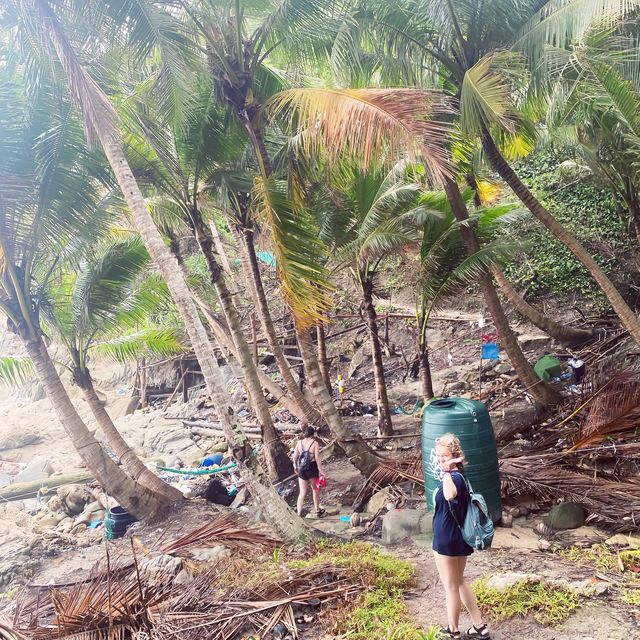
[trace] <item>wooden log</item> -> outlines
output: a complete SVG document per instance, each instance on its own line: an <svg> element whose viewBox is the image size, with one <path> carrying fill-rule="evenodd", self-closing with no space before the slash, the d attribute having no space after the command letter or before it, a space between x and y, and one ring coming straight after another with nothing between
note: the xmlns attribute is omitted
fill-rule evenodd
<svg viewBox="0 0 640 640"><path fill-rule="evenodd" d="M201 427L190 427L190 431L195 434L207 437L222 438L225 436L221 428L219 431L218 429ZM244 432L248 439L260 440L262 437L261 433L249 432Z"/></svg>
<svg viewBox="0 0 640 640"><path fill-rule="evenodd" d="M222 432L222 428L216 423L200 420L181 420L184 426L191 429L198 428L211 429L217 432ZM257 425L240 425L245 433L261 434L261 428ZM297 430L295 425L286 425L280 426L278 423L273 426L280 432L286 433ZM208 434L199 434L203 436Z"/></svg>
<svg viewBox="0 0 640 640"><path fill-rule="evenodd" d="M8 501L36 497L37 491L44 487L55 488L69 484L84 484L94 480L94 475L87 471L80 471L75 473L69 474L62 476L56 476L41 480L12 484L0 488L0 500L6 500Z"/></svg>

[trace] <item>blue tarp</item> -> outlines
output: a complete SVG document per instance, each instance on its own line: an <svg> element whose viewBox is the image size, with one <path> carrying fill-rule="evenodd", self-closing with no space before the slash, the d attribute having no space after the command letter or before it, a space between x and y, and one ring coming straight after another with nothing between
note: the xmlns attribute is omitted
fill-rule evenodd
<svg viewBox="0 0 640 640"><path fill-rule="evenodd" d="M257 251L256 254L258 259L265 264L272 267L276 267L277 265L276 259L273 253L269 252Z"/></svg>
<svg viewBox="0 0 640 640"><path fill-rule="evenodd" d="M498 344L489 342L482 345L481 358L484 359L499 359L500 348Z"/></svg>

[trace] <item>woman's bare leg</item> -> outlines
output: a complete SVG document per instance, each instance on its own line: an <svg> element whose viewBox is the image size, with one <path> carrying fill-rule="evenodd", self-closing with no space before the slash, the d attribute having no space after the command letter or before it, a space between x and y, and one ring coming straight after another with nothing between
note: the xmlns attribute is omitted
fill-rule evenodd
<svg viewBox="0 0 640 640"><path fill-rule="evenodd" d="M474 593L464 579L464 571L467 560L467 556L457 557L458 564L459 590L460 599L469 613L473 623L478 628L484 624L482 614L477 604L477 601Z"/></svg>
<svg viewBox="0 0 640 640"><path fill-rule="evenodd" d="M319 513L320 507L320 494L319 490L316 486L315 479L309 481L309 485L312 491L312 494L315 511Z"/></svg>
<svg viewBox="0 0 640 640"><path fill-rule="evenodd" d="M297 501L297 513L301 517L307 490L307 481L300 478L298 478L299 486L299 495Z"/></svg>
<svg viewBox="0 0 640 640"><path fill-rule="evenodd" d="M434 556L437 569L442 583L445 590L448 625L451 631L458 631L459 620L461 607L460 590L460 576L458 564L459 557L454 557L441 555L434 551Z"/></svg>

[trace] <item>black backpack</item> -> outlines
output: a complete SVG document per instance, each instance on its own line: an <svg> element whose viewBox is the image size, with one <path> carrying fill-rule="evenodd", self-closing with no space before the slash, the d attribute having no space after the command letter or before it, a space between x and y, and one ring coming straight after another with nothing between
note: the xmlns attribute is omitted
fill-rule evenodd
<svg viewBox="0 0 640 640"><path fill-rule="evenodd" d="M311 464L312 460L310 449L305 450L301 442L301 452L299 456L297 461L298 471L303 471L309 468L310 464Z"/></svg>

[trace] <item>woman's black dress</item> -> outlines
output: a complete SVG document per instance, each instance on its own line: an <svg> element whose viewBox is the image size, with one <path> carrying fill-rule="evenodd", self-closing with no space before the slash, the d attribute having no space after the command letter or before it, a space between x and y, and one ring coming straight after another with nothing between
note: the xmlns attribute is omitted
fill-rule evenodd
<svg viewBox="0 0 640 640"><path fill-rule="evenodd" d="M473 549L464 541L459 527L451 512L449 503L459 523L463 523L469 502L469 492L463 476L459 471L452 471L451 476L457 490L457 497L448 503L444 497L442 480L439 484L435 498L435 509L433 521L433 541L432 546L433 550L442 555L449 556L467 556L473 553Z"/></svg>

